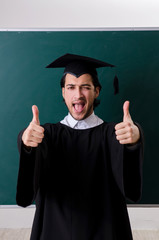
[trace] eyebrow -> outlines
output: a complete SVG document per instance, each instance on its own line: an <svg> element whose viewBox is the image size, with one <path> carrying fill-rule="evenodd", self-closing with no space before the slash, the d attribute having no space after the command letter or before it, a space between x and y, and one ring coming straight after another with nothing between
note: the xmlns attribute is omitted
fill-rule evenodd
<svg viewBox="0 0 159 240"><path fill-rule="evenodd" d="M86 86L91 87L91 85L89 84L81 84L80 87L82 86ZM65 86L75 86L77 84L68 84Z"/></svg>

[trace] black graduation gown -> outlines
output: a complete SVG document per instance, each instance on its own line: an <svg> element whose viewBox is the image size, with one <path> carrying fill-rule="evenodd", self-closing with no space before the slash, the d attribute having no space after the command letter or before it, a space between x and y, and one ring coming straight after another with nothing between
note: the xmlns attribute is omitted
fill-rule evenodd
<svg viewBox="0 0 159 240"><path fill-rule="evenodd" d="M115 136L114 123L105 123L89 129L81 130L73 129L60 123L54 124L44 124L45 136L42 143L36 148L33 148L30 153L25 151L21 140L22 132L18 136L18 145L20 153L20 163L17 187L17 204L21 206L25 207L31 204L35 201L36 207L36 211L31 234L31 240L132 240L132 236L125 199L127 198L133 201L137 201L141 197L142 167L143 151L141 142L133 149L129 149L117 141Z"/></svg>

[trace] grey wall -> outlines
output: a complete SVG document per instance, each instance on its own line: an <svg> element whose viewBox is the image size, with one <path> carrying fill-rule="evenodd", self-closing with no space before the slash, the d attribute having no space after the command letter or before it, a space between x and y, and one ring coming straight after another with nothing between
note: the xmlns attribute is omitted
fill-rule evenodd
<svg viewBox="0 0 159 240"><path fill-rule="evenodd" d="M133 28L138 27L146 27L150 28L155 27L159 27L159 1L157 0L97 0L79 0L81 1L73 0L44 0L13 0L15 1L7 0L0 0L0 29L21 28L69 28L73 28L112 27L118 27L116 28L125 27L129 27Z"/></svg>

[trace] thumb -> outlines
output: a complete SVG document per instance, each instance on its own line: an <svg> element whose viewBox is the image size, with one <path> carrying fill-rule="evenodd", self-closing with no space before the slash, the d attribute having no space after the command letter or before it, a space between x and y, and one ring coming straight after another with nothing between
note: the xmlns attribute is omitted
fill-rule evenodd
<svg viewBox="0 0 159 240"><path fill-rule="evenodd" d="M130 102L129 101L125 101L123 107L123 122L128 122L132 121L129 111Z"/></svg>
<svg viewBox="0 0 159 240"><path fill-rule="evenodd" d="M32 108L33 117L32 122L36 123L36 124L40 125L39 116L39 111L37 106L35 105L33 105Z"/></svg>

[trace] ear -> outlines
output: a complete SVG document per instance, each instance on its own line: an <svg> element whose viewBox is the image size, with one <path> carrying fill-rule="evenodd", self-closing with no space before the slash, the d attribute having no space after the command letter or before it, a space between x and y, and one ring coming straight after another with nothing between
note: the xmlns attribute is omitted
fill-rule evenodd
<svg viewBox="0 0 159 240"><path fill-rule="evenodd" d="M62 91L62 95L65 100L65 88L63 86Z"/></svg>
<svg viewBox="0 0 159 240"><path fill-rule="evenodd" d="M95 90L95 97L96 99L99 95L100 91L100 87L96 87Z"/></svg>

